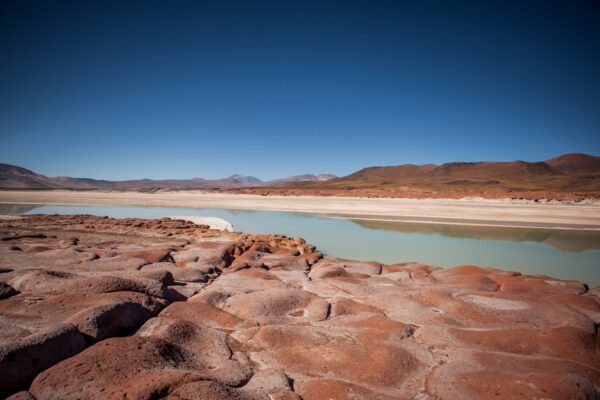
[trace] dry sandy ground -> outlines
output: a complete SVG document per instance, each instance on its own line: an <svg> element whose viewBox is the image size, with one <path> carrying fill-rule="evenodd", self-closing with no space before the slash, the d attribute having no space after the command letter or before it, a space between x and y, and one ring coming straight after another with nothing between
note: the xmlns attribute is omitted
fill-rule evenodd
<svg viewBox="0 0 600 400"><path fill-rule="evenodd" d="M197 191L154 193L124 192L82 192L57 190L55 191L0 191L0 203L23 204L117 205L125 206L160 206L202 208L220 208L304 212L343 216L355 218L419 222L497 226L513 226L573 229L587 229L600 230L600 205L517 204L509 201L494 200L414 199L329 197L309 196L270 196L212 193Z"/></svg>

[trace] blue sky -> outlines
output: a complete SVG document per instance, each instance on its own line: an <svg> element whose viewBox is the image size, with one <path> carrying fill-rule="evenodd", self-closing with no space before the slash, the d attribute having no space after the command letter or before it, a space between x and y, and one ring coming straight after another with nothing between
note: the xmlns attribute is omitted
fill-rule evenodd
<svg viewBox="0 0 600 400"><path fill-rule="evenodd" d="M179 0L159 2L111 1L8 1L0 3L0 161L19 165L47 175L83 176L106 179L220 177L241 173L267 179L303 173L331 172L342 176L366 166L432 162L523 159L537 161L568 152L600 153L600 6L597 1L455 2L346 1L200 2Z"/></svg>

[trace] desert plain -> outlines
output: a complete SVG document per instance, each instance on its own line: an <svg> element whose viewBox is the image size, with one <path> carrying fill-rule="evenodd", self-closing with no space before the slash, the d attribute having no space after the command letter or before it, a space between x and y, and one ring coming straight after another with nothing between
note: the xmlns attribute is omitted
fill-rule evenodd
<svg viewBox="0 0 600 400"><path fill-rule="evenodd" d="M223 193L211 191L162 191L151 193L131 191L13 190L1 190L0 195L0 203L11 204L59 204L82 205L154 206L197 208L215 208L301 212L350 217L356 219L372 219L390 221L498 226L539 227L569 229L600 229L600 203L594 199L584 202L561 201L542 203L529 200L468 198L458 199L425 199L312 196L291 196Z"/></svg>

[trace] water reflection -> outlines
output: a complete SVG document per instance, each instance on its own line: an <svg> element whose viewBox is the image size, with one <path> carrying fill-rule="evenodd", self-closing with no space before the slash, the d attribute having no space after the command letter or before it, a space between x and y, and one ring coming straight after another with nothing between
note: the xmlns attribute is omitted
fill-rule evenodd
<svg viewBox="0 0 600 400"><path fill-rule="evenodd" d="M16 215L25 213L33 210L40 207L39 205L32 205L12 204L0 204L0 215L4 214L5 215Z"/></svg>
<svg viewBox="0 0 600 400"><path fill-rule="evenodd" d="M588 250L600 249L600 231L590 231L543 229L538 228L534 229L506 227L494 227L438 224L363 220L351 219L352 222L364 228L399 232L404 233L417 233L435 235L456 238L467 238L487 240L499 240L510 241L514 243L525 242L536 242L545 244L564 251L578 252Z"/></svg>
<svg viewBox="0 0 600 400"><path fill-rule="evenodd" d="M344 258L377 261L388 264L409 261L416 261L443 267L469 264L499 268L531 274L542 274L564 279L572 279L585 282L592 286L600 284L600 232L470 226L355 220L312 214L265 211L159 207L117 206L33 205L12 205L0 207L1 213L89 214L119 218L129 217L156 218L173 215L210 216L222 218L232 223L235 230L251 233L278 233L293 237L299 236L316 245L323 254Z"/></svg>

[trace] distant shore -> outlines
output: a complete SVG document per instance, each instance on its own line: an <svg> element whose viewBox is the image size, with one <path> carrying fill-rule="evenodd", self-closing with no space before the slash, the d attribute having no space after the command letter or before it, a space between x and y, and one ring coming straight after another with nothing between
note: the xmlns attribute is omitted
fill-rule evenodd
<svg viewBox="0 0 600 400"><path fill-rule="evenodd" d="M235 194L198 191L179 191L152 193L130 192L51 190L45 191L15 191L3 190L0 194L0 203L9 204L44 204L118 206L132 206L210 208L297 212L323 214L358 219L463 225L497 226L589 230L600 230L600 204L536 204L532 202L521 202L500 199L496 200L478 199L417 199L299 196L266 196L246 194Z"/></svg>

